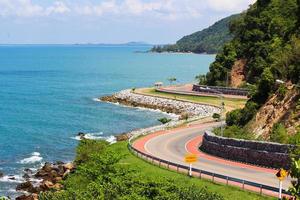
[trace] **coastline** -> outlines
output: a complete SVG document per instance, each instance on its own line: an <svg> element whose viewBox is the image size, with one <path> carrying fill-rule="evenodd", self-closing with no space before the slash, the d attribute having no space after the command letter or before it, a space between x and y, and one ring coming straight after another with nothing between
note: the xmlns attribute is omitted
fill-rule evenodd
<svg viewBox="0 0 300 200"><path fill-rule="evenodd" d="M130 90L124 90L109 96L102 97L94 100L102 102L113 103L117 105L154 111L164 112L173 116L173 119L168 123L134 130L126 133L122 133L114 136L115 138L111 143L128 140L129 142L139 136L176 127L188 122L199 120L210 116L215 112L220 112L220 109L214 106L200 104L188 102L183 102L178 100L174 100L158 97L153 97L134 93ZM16 190L25 194L18 197L19 200L23 200L29 198L34 199L38 196L39 192L55 189L60 190L64 188L59 182L60 180L64 180L68 174L74 172L76 168L73 163L66 163L59 162L55 163L46 163L34 173L29 171L25 173L27 178L25 182L19 183ZM82 140L83 139L106 139L101 137L98 138L93 138L88 135L90 134L80 133L72 139ZM37 178L39 179L32 179Z"/></svg>

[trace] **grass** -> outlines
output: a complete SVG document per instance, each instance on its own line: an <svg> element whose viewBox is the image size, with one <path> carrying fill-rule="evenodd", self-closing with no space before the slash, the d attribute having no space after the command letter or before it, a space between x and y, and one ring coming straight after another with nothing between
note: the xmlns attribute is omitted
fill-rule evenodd
<svg viewBox="0 0 300 200"><path fill-rule="evenodd" d="M153 88L146 88L142 89L136 89L135 93L147 95L156 96L165 98L181 100L188 101L196 103L208 104L210 105L219 106L221 105L221 101L219 97L204 96L184 95L177 94L173 94L162 92L158 92ZM243 99L228 98L224 98L225 107L226 111L230 111L234 109L243 108L247 100Z"/></svg>
<svg viewBox="0 0 300 200"><path fill-rule="evenodd" d="M226 199L230 200L234 199L235 200L269 200L276 199L269 197L265 196L261 196L255 193L244 191L236 187L228 186L216 183L212 183L211 181L200 179L194 178L190 178L186 175L177 173L166 169L155 166L139 158L134 155L128 150L126 142L118 142L110 147L116 152L121 152L125 157L119 163L130 166L139 170L142 175L149 176L153 178L165 177L174 179L176 183L185 186L194 185L200 188L207 187L209 191L217 193L221 195Z"/></svg>

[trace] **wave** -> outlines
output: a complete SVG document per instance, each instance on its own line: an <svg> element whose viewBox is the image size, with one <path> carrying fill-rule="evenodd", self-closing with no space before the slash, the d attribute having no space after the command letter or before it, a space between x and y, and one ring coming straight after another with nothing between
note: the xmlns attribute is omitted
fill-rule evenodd
<svg viewBox="0 0 300 200"><path fill-rule="evenodd" d="M4 176L0 178L0 182L15 183L20 183L24 182L24 178L22 176L18 175L8 175Z"/></svg>
<svg viewBox="0 0 300 200"><path fill-rule="evenodd" d="M100 132L96 133L88 133L83 136L76 136L71 138L79 141L83 138L82 137L86 139L95 140L105 140L111 144L116 142L116 140L115 136L111 135L112 136L102 136L103 134L103 132Z"/></svg>
<svg viewBox="0 0 300 200"><path fill-rule="evenodd" d="M33 152L30 157L22 159L20 162L22 164L31 164L36 163L42 161L43 157L40 156L42 155L38 152Z"/></svg>

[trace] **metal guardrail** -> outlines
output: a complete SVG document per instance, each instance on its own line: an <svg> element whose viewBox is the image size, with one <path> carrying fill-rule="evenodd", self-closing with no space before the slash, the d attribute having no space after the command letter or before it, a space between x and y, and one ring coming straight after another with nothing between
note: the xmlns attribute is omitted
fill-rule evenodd
<svg viewBox="0 0 300 200"><path fill-rule="evenodd" d="M230 180L230 182L232 182L236 183L241 184L243 190L244 189L245 191L245 186L248 186L258 188L259 190L260 195L262 195L264 190L277 193L279 192L279 188L266 185L253 182L228 176L223 175L207 171L194 168L192 168L192 172L198 173L199 174L199 178L202 178L202 175L210 176L213 182L214 182L216 177L225 181L226 181L226 185L228 185ZM174 167L178 173L180 169L183 170L189 170L189 166L187 166L176 163L162 159L147 154L140 151L132 146L131 142L128 143L128 147L134 154L135 152L137 156L143 158L144 156L146 161L150 159L150 161L153 165L155 160L158 164L160 166L163 164L167 165L167 168L170 169L170 166ZM284 190L283 189L282 194L288 195L291 195L288 191Z"/></svg>

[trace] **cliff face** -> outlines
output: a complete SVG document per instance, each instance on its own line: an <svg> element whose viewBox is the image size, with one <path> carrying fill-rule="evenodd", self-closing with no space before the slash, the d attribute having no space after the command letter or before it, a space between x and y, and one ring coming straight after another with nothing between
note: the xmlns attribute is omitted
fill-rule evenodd
<svg viewBox="0 0 300 200"><path fill-rule="evenodd" d="M236 61L235 62L233 66L231 71L230 82L231 86L236 88L243 84L246 81L245 74L246 61L245 59L241 59Z"/></svg>
<svg viewBox="0 0 300 200"><path fill-rule="evenodd" d="M294 86L287 86L286 94L279 94L278 92L272 95L268 100L259 110L255 116L248 124L245 128L256 134L257 137L261 137L264 139L269 139L274 124L278 123L282 123L286 127L289 134L295 134L297 130L296 130L300 125L300 116L299 99L300 95L299 90Z"/></svg>

